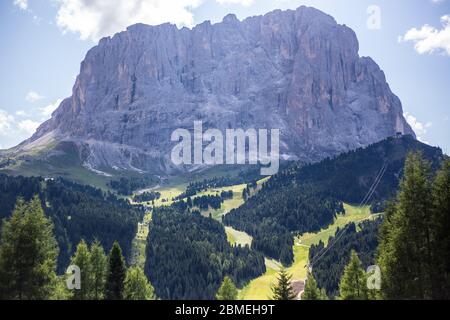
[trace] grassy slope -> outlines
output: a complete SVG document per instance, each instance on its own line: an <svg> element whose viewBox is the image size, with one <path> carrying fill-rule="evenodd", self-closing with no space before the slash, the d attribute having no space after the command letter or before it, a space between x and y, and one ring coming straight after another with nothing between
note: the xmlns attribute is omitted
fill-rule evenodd
<svg viewBox="0 0 450 320"><path fill-rule="evenodd" d="M360 222L364 220L373 218L374 216L370 214L370 207L359 208L345 204L346 215L338 215L333 224L317 233L308 233L303 235L296 239L294 247L294 263L286 270L293 275L293 280L300 280L306 278L306 265L308 261L309 246L319 243L320 240L327 243L329 237L335 234L338 227L341 228L351 222ZM253 280L245 287L240 291L239 298L245 300L264 300L269 299L272 293L270 288L276 281L278 267L266 262L266 266L267 270L265 274L260 277Z"/></svg>

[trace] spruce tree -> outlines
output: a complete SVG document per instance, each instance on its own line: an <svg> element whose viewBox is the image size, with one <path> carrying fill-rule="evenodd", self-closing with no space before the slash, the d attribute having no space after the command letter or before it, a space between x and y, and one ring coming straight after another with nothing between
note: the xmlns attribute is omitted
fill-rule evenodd
<svg viewBox="0 0 450 320"><path fill-rule="evenodd" d="M278 274L277 283L272 289L273 295L272 299L275 300L292 300L296 299L296 297L291 283L292 275L289 275L284 267L282 267Z"/></svg>
<svg viewBox="0 0 450 320"><path fill-rule="evenodd" d="M87 300L92 298L93 294L93 274L92 270L91 257L88 246L84 240L81 240L77 247L76 251L71 259L71 265L77 265L80 269L80 275L81 285L80 289L74 289L72 292L72 299L77 300Z"/></svg>
<svg viewBox="0 0 450 320"><path fill-rule="evenodd" d="M55 271L58 252L58 246L53 234L53 223L45 215L39 199L36 195L30 202L26 203L22 200L18 200L11 217L4 220L2 230L0 248L0 298L5 299L49 299L55 287L57 279Z"/></svg>
<svg viewBox="0 0 450 320"><path fill-rule="evenodd" d="M345 268L340 282L339 288L340 294L339 298L343 300L367 300L368 298L367 277L360 260L357 255L355 251L352 250L350 260L348 264Z"/></svg>
<svg viewBox="0 0 450 320"><path fill-rule="evenodd" d="M108 263L104 250L99 241L96 240L91 246L90 256L91 260L93 281L92 286L92 298L96 300L102 299L104 295L105 286L106 278Z"/></svg>
<svg viewBox="0 0 450 320"><path fill-rule="evenodd" d="M306 281L304 291L301 296L301 300L327 300L328 298L325 292L325 290L320 290L317 285L316 281L311 273L308 272L307 280Z"/></svg>
<svg viewBox="0 0 450 320"><path fill-rule="evenodd" d="M106 283L105 288L105 299L110 300L122 300L123 298L124 284L126 269L124 258L120 246L116 241L114 243L109 254L108 263L108 270Z"/></svg>
<svg viewBox="0 0 450 320"><path fill-rule="evenodd" d="M238 290L233 282L230 277L226 276L225 277L216 295L216 299L219 300L229 300L227 301L237 300L238 296Z"/></svg>
<svg viewBox="0 0 450 320"><path fill-rule="evenodd" d="M422 157L420 153L410 153L407 158L405 164L404 176L400 184L400 189L394 202L388 208L385 213L385 217L380 232L380 242L377 263L380 267L382 276L382 297L386 299L426 299L431 297L432 283L431 277L433 273L432 250L432 227L431 223L432 209L430 178L430 165Z"/></svg>
<svg viewBox="0 0 450 320"><path fill-rule="evenodd" d="M129 300L150 300L155 299L154 290L152 286L149 282L142 269L138 267L130 267L126 272L124 287L124 299Z"/></svg>
<svg viewBox="0 0 450 320"><path fill-rule="evenodd" d="M432 298L437 299L450 299L450 160L444 160L441 168L437 173L433 183L432 192L432 219L431 217L432 230L431 234L433 263L432 278Z"/></svg>

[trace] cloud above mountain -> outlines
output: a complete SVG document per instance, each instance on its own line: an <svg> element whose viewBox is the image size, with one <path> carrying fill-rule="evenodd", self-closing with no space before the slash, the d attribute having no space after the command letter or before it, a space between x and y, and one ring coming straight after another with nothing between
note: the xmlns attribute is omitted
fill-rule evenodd
<svg viewBox="0 0 450 320"><path fill-rule="evenodd" d="M127 26L137 23L156 24L160 24L169 21L178 25L192 26L194 21L192 12L190 10L200 5L203 0L174 0L170 1L152 0L129 0L125 1L119 0L57 0L59 7L56 19L58 25L63 31L78 33L81 39L96 41L105 36L109 36L115 33L126 29Z"/></svg>
<svg viewBox="0 0 450 320"><path fill-rule="evenodd" d="M423 26L419 29L413 28L406 32L405 36L400 36L399 39L400 42L415 42L415 50L420 54L430 54L436 52L442 52L450 57L450 15L445 15L441 17L442 28L441 29L431 26L427 24Z"/></svg>

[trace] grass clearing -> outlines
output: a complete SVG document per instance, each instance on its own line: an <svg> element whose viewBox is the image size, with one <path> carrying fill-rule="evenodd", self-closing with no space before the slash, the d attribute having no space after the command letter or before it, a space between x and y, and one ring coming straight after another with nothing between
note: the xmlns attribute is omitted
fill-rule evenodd
<svg viewBox="0 0 450 320"><path fill-rule="evenodd" d="M307 233L295 239L295 244L293 248L294 254L294 262L287 270L288 273L293 275L292 280L304 280L306 277L309 252L309 247L314 244L318 244L321 240L327 244L329 237L335 235L337 228L341 228L352 222L358 223L368 219L374 219L378 215L371 215L369 206L361 208L347 204L343 204L346 212L345 215L338 215L333 224L316 233ZM266 261L266 273L260 277L253 280L239 292L239 298L243 300L268 300L272 293L271 288L277 279L277 269L271 264Z"/></svg>
<svg viewBox="0 0 450 320"><path fill-rule="evenodd" d="M244 232L238 231L230 227L226 226L225 229L229 243L234 246L235 245L241 245L242 247L246 245L251 246L252 241L252 237L246 233Z"/></svg>

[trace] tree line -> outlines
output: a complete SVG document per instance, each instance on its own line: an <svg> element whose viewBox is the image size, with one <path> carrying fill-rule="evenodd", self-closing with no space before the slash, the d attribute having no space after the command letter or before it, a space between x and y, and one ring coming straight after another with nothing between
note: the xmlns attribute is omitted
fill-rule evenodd
<svg viewBox="0 0 450 320"><path fill-rule="evenodd" d="M177 207L172 206L154 209L149 229L149 236L147 240L145 271L155 289L156 295L164 299L214 299L224 277L228 276L238 287L242 287L250 280L263 274L266 270L263 255L252 250L247 246L232 246L228 243L226 234L223 225L212 219L201 216L199 212L179 211Z"/></svg>
<svg viewBox="0 0 450 320"><path fill-rule="evenodd" d="M37 194L42 204L45 215L51 219L54 225L54 232L59 248L58 261L57 265L59 274L64 271L77 244L83 239L90 243L97 239L105 247L110 248L116 240L123 250L124 257L128 260L131 254L131 249L138 222L142 220L145 212L143 206L133 206L126 200L120 199L110 192L106 193L99 189L74 183L64 179L45 179L37 177L16 177L0 174L0 220L11 216L18 198L22 198L26 201L30 201Z"/></svg>
<svg viewBox="0 0 450 320"><path fill-rule="evenodd" d="M252 245L255 250L259 250L269 257L279 260L286 266L290 265L293 260L292 243L295 235L307 232L316 232L332 223L336 215L344 212L343 202L358 204L364 198L385 163L386 171L368 202L374 212L380 212L384 211L389 200L394 196L399 187L400 179L404 174L404 163L409 151L421 151L433 170L437 169L442 159L442 149L431 147L417 141L412 136L405 136L401 138L389 138L378 143L339 155L333 158L328 158L318 163L307 165L295 164L273 176L264 184L259 192L250 198L240 207L233 210L222 219L225 224L246 232L253 236L254 240Z"/></svg>
<svg viewBox="0 0 450 320"><path fill-rule="evenodd" d="M341 265L344 258L334 258L333 248L325 255L322 263L313 268L313 273L326 288L335 279L322 281L327 275L325 269L332 270L337 274L342 269L339 278L339 289L336 296L341 299L419 299L450 299L450 219L450 162L448 158L443 159L440 168L434 175L432 165L419 151L408 155L404 168L404 175L401 180L399 189L395 197L389 204L381 222L374 222L369 229L363 227L360 235L356 237L353 231L340 241L344 253L351 248L349 261L343 269ZM368 276L364 268L373 260L380 269L380 291L368 290L367 285ZM377 241L373 235L374 227L379 228ZM319 244L310 255L319 249ZM374 247L375 239L378 245ZM351 244L344 244L347 240ZM329 276L333 278L333 272Z"/></svg>
<svg viewBox="0 0 450 320"><path fill-rule="evenodd" d="M45 215L39 197L35 196L29 202L19 199L16 204L12 215L3 221L0 239L0 299L17 300L72 299L76 300L99 299L117 300L124 299L136 300L153 299L154 295L152 287L145 276L143 270L136 267L127 268L119 243L115 241L107 257L100 242L94 241L89 248L84 239L79 243L74 254L71 259L70 264L77 267L79 278L74 277L74 287L69 290L68 285L70 275L64 276L57 276L57 259L59 248L53 232L54 226L50 218Z"/></svg>

